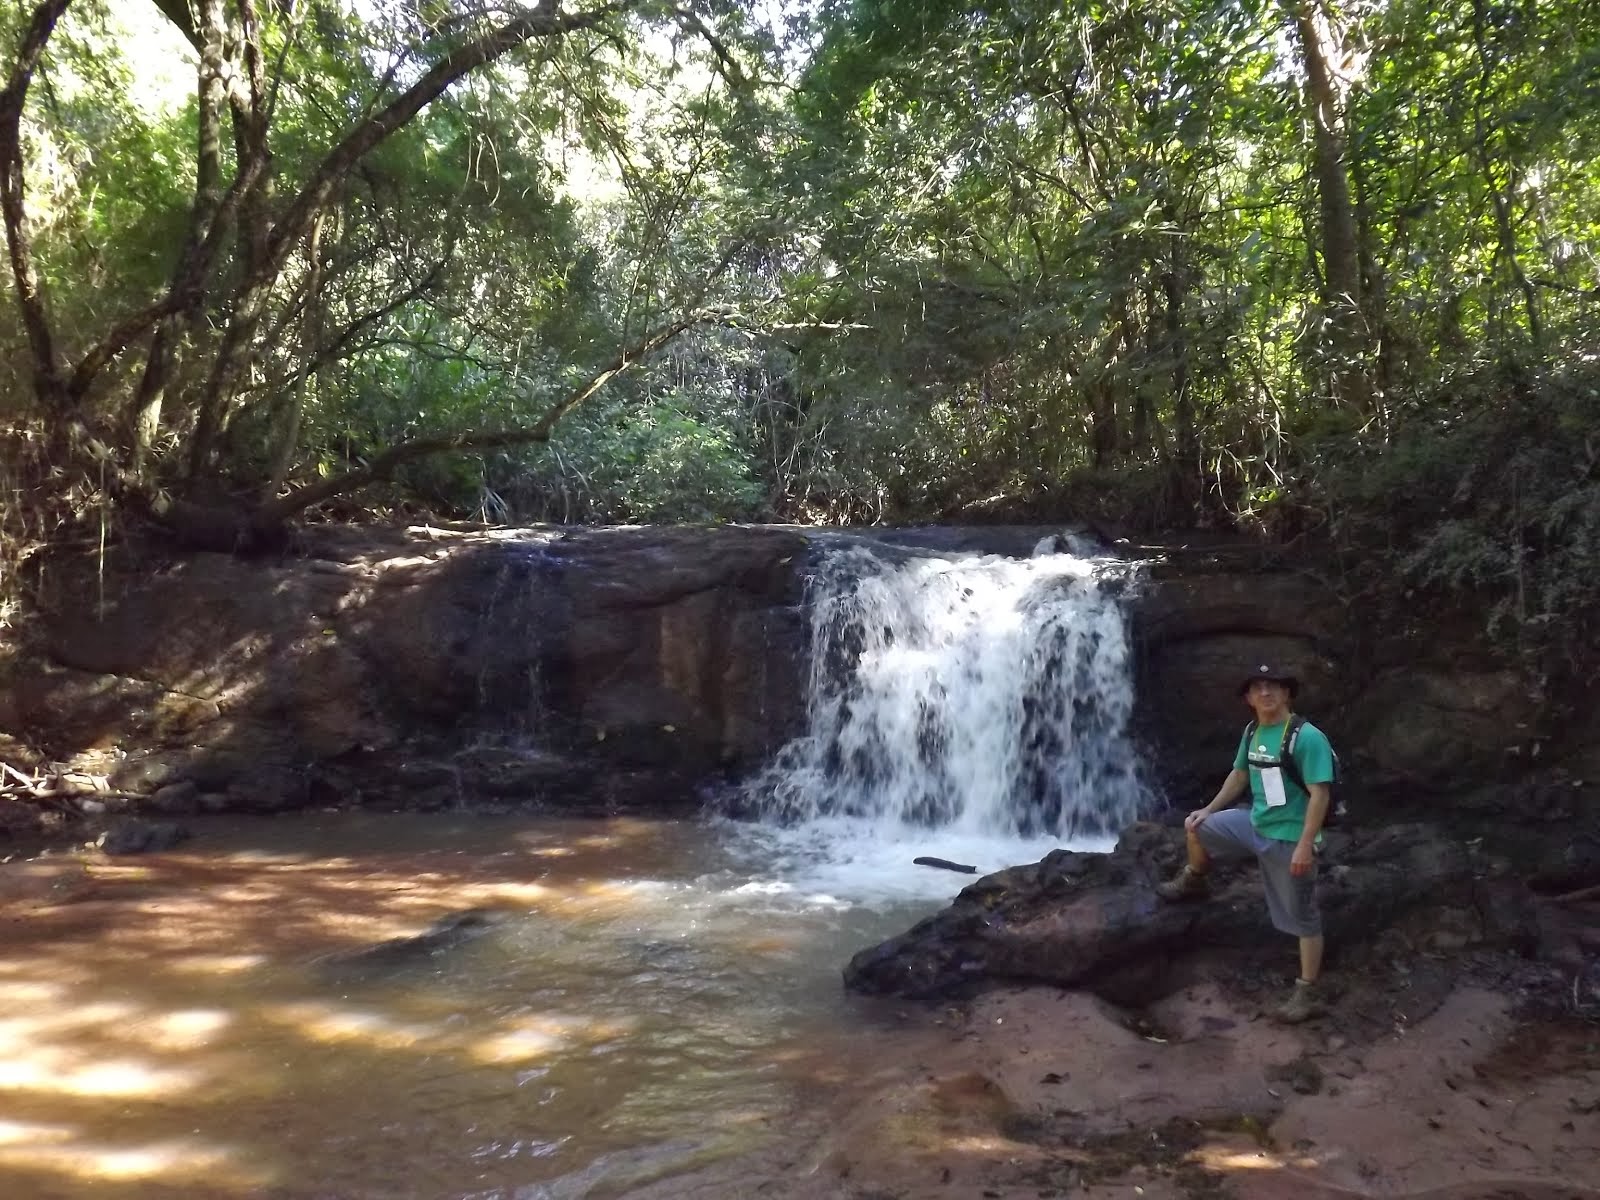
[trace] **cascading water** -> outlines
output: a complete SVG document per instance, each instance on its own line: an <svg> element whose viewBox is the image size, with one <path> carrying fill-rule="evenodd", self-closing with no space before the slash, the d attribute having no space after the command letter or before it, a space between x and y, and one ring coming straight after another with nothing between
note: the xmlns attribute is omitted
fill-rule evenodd
<svg viewBox="0 0 1600 1200"><path fill-rule="evenodd" d="M1102 562L1048 551L1050 538L1032 558L893 556L856 545L827 553L811 583L812 651L807 732L784 748L746 796L767 821L811 842L813 852L863 862L866 843L907 846L992 867L1037 858L1050 845L1103 850L1149 799L1129 727L1134 701L1126 620Z"/></svg>

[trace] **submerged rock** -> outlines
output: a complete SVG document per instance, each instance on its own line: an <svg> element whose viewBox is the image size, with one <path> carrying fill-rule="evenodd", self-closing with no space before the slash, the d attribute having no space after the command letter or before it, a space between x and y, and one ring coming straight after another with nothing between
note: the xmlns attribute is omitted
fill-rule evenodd
<svg viewBox="0 0 1600 1200"><path fill-rule="evenodd" d="M92 844L107 855L121 856L160 852L170 849L191 837L190 831L184 826L169 822L151 822L139 820L126 820L106 829Z"/></svg>
<svg viewBox="0 0 1600 1200"><path fill-rule="evenodd" d="M477 939L505 923L509 914L497 909L474 908L442 917L422 933L388 940L356 951L339 953L322 959L319 965L325 972L339 976L381 974L413 967Z"/></svg>
<svg viewBox="0 0 1600 1200"><path fill-rule="evenodd" d="M1142 823L1129 829L1108 856L1056 850L1039 862L987 875L961 892L952 905L903 934L856 954L844 971L846 985L856 990L938 1000L998 980L1085 987L1117 1003L1148 1003L1177 987L1185 960L1211 951L1286 961L1294 943L1270 927L1254 864L1217 864L1214 898L1199 903L1164 904L1153 888L1182 861L1182 831ZM1327 936L1335 944L1368 940L1418 914L1449 915L1464 944L1494 944L1527 951L1538 936L1533 907L1520 883L1495 876L1495 865L1432 825L1410 823L1360 836L1332 835L1324 862L1320 896Z"/></svg>

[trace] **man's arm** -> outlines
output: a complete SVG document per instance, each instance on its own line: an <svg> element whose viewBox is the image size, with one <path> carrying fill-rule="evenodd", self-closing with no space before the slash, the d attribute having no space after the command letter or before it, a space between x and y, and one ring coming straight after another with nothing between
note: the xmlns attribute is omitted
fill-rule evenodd
<svg viewBox="0 0 1600 1200"><path fill-rule="evenodd" d="M1235 768L1227 776L1216 795L1204 810L1208 815L1232 806L1248 788L1249 778L1247 770Z"/></svg>
<svg viewBox="0 0 1600 1200"><path fill-rule="evenodd" d="M1309 798L1304 826L1291 859L1291 874L1298 876L1309 872L1314 862L1315 840L1322 828L1330 803L1331 793L1328 783L1307 783Z"/></svg>
<svg viewBox="0 0 1600 1200"><path fill-rule="evenodd" d="M1203 808L1193 811L1185 821L1186 828L1192 828L1213 814L1231 806L1248 789L1249 777L1247 770L1234 768L1224 780L1215 797Z"/></svg>

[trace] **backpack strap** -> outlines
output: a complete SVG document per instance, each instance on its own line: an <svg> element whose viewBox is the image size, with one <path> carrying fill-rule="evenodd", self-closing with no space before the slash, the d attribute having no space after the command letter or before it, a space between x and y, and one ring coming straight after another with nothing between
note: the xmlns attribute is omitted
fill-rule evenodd
<svg viewBox="0 0 1600 1200"><path fill-rule="evenodd" d="M1280 746L1278 765L1285 775L1304 793L1309 796L1310 792L1299 767L1293 756L1301 730L1306 724L1306 719L1299 715L1292 715L1283 736Z"/></svg>

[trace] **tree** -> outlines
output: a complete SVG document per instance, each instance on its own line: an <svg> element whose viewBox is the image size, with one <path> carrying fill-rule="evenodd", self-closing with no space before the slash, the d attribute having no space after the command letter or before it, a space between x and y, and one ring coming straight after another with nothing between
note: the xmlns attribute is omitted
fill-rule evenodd
<svg viewBox="0 0 1600 1200"><path fill-rule="evenodd" d="M1293 0L1293 20L1303 64L1314 151L1314 176L1319 199L1322 270L1322 301L1331 336L1333 395L1338 402L1364 413L1371 405L1361 261L1361 239L1350 184L1350 148L1347 124L1350 99L1365 70L1365 58L1348 23L1340 20L1327 0Z"/></svg>
<svg viewBox="0 0 1600 1200"><path fill-rule="evenodd" d="M609 356L593 355L588 376L531 421L422 434L323 478L282 492L304 423L304 386L321 364L435 285L456 252L449 241L396 292L369 296L336 328L327 327L329 294L356 260L328 237L329 224L347 232L381 221L383 198L373 184L375 155L396 143L436 103L459 106L466 85L517 57L509 73L546 107L566 99L577 109L559 115L580 125L603 120L608 71L630 56L642 21L686 31L729 64L742 49L712 27L720 23L737 32L736 11L625 0L604 0L570 12L548 0L529 10L469 5L420 16L410 8L381 8L373 21L312 3L258 7L254 0L202 0L195 8L165 0L159 6L197 52L193 198L166 280L154 295L87 339L63 338L40 280L28 215L23 126L31 89L54 33L74 0L41 0L27 21L0 100L0 197L35 401L51 433L52 460L69 475L107 475L120 498L202 537L237 544L271 532L293 514L425 454L543 441L566 412L684 330L705 319L708 287L732 252L700 253L702 274L646 325L631 317L616 330L621 341ZM198 508L238 466L227 439L272 407L264 474L250 490L255 501L220 522ZM265 395L252 378L289 337L298 344L299 367L280 372L280 389ZM162 437L178 441L154 464L150 453ZM598 150L608 135L590 129L589 144ZM366 265L395 257L380 247ZM535 128L521 140L537 142L545 131Z"/></svg>
<svg viewBox="0 0 1600 1200"><path fill-rule="evenodd" d="M1467 380L1579 361L1597 333L1600 178L1593 82L1600 51L1600 10L1582 0L1078 0L1063 4L835 0L798 11L781 48L733 0L651 1L514 10L390 1L372 6L162 1L195 57L194 100L182 113L143 119L100 0L0 12L0 33L19 48L0 109L15 304L0 312L0 372L20 372L56 443L32 482L82 497L104 485L166 518L224 499L249 511L221 523L221 543L380 475L454 510L592 519L706 515L872 520L1004 512L1020 517L1097 511L1140 523L1244 524L1285 534L1326 517L1304 498L1337 462L1379 454L1410 425L1453 420Z"/></svg>

